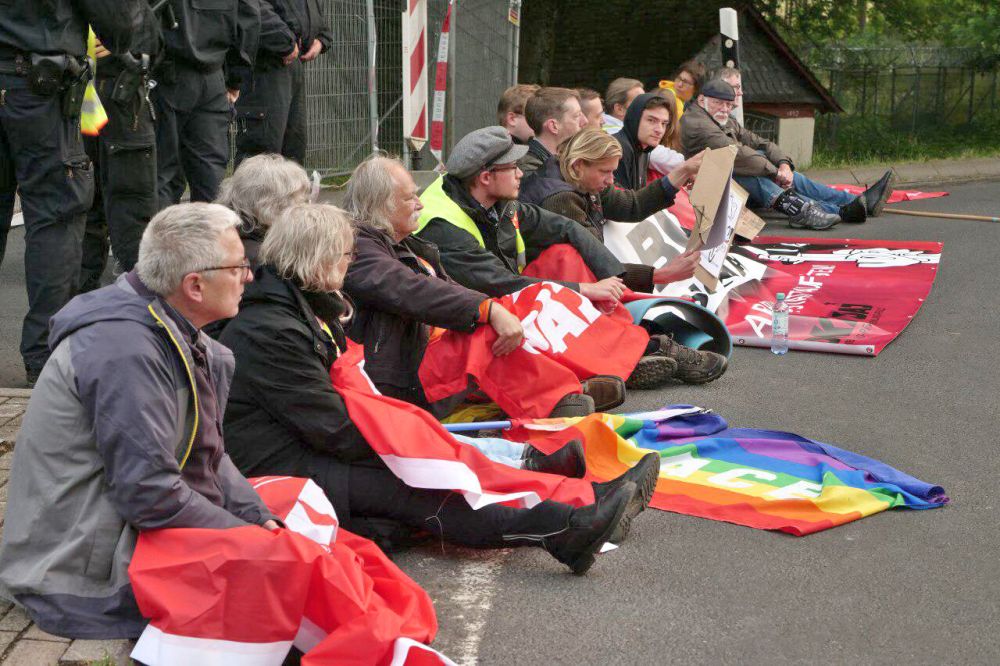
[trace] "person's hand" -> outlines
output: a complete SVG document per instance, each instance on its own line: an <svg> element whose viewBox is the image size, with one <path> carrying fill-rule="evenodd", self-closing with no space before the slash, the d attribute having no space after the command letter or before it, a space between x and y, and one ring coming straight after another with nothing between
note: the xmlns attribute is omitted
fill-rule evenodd
<svg viewBox="0 0 1000 666"><path fill-rule="evenodd" d="M101 43L100 39L95 37L95 58L100 59L111 55L111 52Z"/></svg>
<svg viewBox="0 0 1000 666"><path fill-rule="evenodd" d="M784 189L788 189L792 187L793 183L793 172L787 162L784 162L779 166L775 181L778 185Z"/></svg>
<svg viewBox="0 0 1000 666"><path fill-rule="evenodd" d="M520 320L513 314L494 301L490 311L489 324L499 336L492 346L492 350L495 356L504 356L515 350L521 343L524 337L524 332Z"/></svg>
<svg viewBox="0 0 1000 666"><path fill-rule="evenodd" d="M280 525L274 520L270 519L262 525L263 528L271 531L275 530L280 529Z"/></svg>
<svg viewBox="0 0 1000 666"><path fill-rule="evenodd" d="M696 268L700 262L700 250L686 250L685 252L671 260L664 266L653 271L653 283L659 285L672 283L688 279L692 277Z"/></svg>
<svg viewBox="0 0 1000 666"><path fill-rule="evenodd" d="M581 283L580 288L580 293L592 301L598 301L612 302L619 301L625 290L625 284L618 276L613 276L599 281L595 283Z"/></svg>
<svg viewBox="0 0 1000 666"><path fill-rule="evenodd" d="M318 39L314 39L309 48L306 52L299 57L302 62L308 62L313 60L321 54L323 46L322 42Z"/></svg>
<svg viewBox="0 0 1000 666"><path fill-rule="evenodd" d="M691 157L671 171L667 177L670 183L678 190L693 182L697 175L701 167L705 151L703 151Z"/></svg>
<svg viewBox="0 0 1000 666"><path fill-rule="evenodd" d="M287 66L296 60L299 56L299 48L297 43L293 46L293 51L287 55L282 58L283 65Z"/></svg>
<svg viewBox="0 0 1000 666"><path fill-rule="evenodd" d="M240 89L227 89L226 95L228 100L231 105L235 105L240 95Z"/></svg>

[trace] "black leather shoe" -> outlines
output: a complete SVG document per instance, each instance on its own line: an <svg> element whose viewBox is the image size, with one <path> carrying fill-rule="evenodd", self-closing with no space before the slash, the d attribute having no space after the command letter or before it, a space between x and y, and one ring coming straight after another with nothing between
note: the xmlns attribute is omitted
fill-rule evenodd
<svg viewBox="0 0 1000 666"><path fill-rule="evenodd" d="M584 449L580 440L574 439L552 454L547 455L529 445L525 451L523 468L528 470L553 474L574 478L582 478L586 473L586 465Z"/></svg>
<svg viewBox="0 0 1000 666"><path fill-rule="evenodd" d="M650 452L643 456L636 465L619 477L610 481L601 483L592 483L596 499L602 498L623 484L631 482L636 485L637 491L626 512L626 520L620 521L619 526L609 539L613 544L619 544L624 541L628 534L632 520L648 506L654 493L659 476L660 462L660 455L654 452Z"/></svg>
<svg viewBox="0 0 1000 666"><path fill-rule="evenodd" d="M864 199L867 216L872 217L876 217L880 215L887 201L893 190L892 185L894 178L894 171L890 169L882 175L878 181L867 189L860 195Z"/></svg>
<svg viewBox="0 0 1000 666"><path fill-rule="evenodd" d="M638 491L634 483L629 482L622 485L604 497L596 500L594 504L574 509L569 518L567 527L558 534L545 537L543 541L544 546L556 559L565 564L577 575L584 575L593 564L596 555L604 543L608 542L612 533L624 518L629 504Z"/></svg>
<svg viewBox="0 0 1000 666"><path fill-rule="evenodd" d="M848 223L864 223L867 218L867 211L863 195L860 195L849 203L840 207L839 212L842 221Z"/></svg>

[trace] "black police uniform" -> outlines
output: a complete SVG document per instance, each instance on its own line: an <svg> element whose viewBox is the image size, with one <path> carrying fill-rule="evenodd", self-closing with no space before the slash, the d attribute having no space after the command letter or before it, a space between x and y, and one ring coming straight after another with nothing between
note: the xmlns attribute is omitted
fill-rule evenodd
<svg viewBox="0 0 1000 666"><path fill-rule="evenodd" d="M296 59L286 67L282 60L292 52L295 44L299 45L300 56L305 54L317 40L322 46L322 53L328 50L332 42L332 34L320 7L319 0L262 0L262 30L251 83L245 86L237 105L238 132L236 139L236 164L251 155L263 153L278 153L303 165L307 148L307 134L304 63ZM275 23L269 20L270 9L278 19Z"/></svg>
<svg viewBox="0 0 1000 666"><path fill-rule="evenodd" d="M136 264L141 236L149 220L157 211L156 164L154 114L149 98L149 79L162 47L159 21L148 4L142 3L140 21L127 54L106 56L97 60L95 86L109 120L97 137L84 136L84 146L94 165L95 191L94 201L88 214L84 237L79 292L85 292L99 287L108 259L109 243L121 271L130 271Z"/></svg>
<svg viewBox="0 0 1000 666"><path fill-rule="evenodd" d="M30 382L48 359L47 335L49 318L75 294L78 285L85 214L92 203L94 182L91 166L82 146L79 121L83 76L81 72L85 54L88 22L108 49L116 53L129 45L139 14L138 0L0 0L0 238L5 239L11 224L15 191L19 188L25 225L25 267L29 309L22 328L21 351Z"/></svg>
<svg viewBox="0 0 1000 666"><path fill-rule="evenodd" d="M164 30L165 55L153 74L156 84L151 94L156 117L156 138L158 205L160 209L179 202L186 183L189 187L191 201L210 201L214 199L228 163L229 153L228 135L231 107L226 94L227 88L238 89L241 82L235 79L226 80L224 64L252 65L260 29L260 10L258 0L168 0L177 21L176 28Z"/></svg>

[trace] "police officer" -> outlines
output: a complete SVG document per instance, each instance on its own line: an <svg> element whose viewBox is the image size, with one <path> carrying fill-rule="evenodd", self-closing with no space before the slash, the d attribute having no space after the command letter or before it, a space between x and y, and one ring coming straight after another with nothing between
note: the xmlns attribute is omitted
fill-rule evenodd
<svg viewBox="0 0 1000 666"><path fill-rule="evenodd" d="M120 52L129 46L139 15L139 0L6 0L0 3L0 236L5 239L11 224L15 191L20 189L25 228L25 267L29 309L23 323L21 349L29 385L33 384L48 357L47 338L48 319L74 295L78 286L85 215L92 202L94 182L90 162L83 149L79 123L80 110L89 70L85 59L88 23L111 52Z"/></svg>
<svg viewBox="0 0 1000 666"><path fill-rule="evenodd" d="M278 153L303 165L307 147L307 134L304 65L329 49L332 42L332 35L318 0L262 0L265 28L262 32L251 83L245 86L237 105L238 131L236 139L236 164L253 155L263 153ZM272 9L279 19L276 25L270 26L267 16L268 9Z"/></svg>
<svg viewBox="0 0 1000 666"><path fill-rule="evenodd" d="M84 141L95 165L95 200L88 217L81 277L81 291L97 287L107 261L107 235L120 271L130 271L136 263L139 243L146 224L157 211L156 164L154 115L149 96L152 68L158 58L162 45L159 22L148 3L142 2L140 19L131 44L124 53L115 56L102 44L97 44L95 87L108 119L98 137L85 137Z"/></svg>
<svg viewBox="0 0 1000 666"><path fill-rule="evenodd" d="M227 166L229 155L228 130L232 107L239 95L241 81L234 76L227 77L224 65L251 65L260 31L260 0L167 0L171 12L164 12L164 57L154 71L155 86L151 94L156 118L156 141L158 205L160 209L179 202L187 183L192 201L213 201Z"/></svg>

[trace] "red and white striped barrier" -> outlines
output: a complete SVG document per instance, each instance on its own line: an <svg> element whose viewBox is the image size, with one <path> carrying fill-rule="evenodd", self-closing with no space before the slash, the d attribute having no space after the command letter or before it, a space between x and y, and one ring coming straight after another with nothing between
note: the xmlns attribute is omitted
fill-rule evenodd
<svg viewBox="0 0 1000 666"><path fill-rule="evenodd" d="M447 86L447 75L449 55L450 22L455 0L450 0L440 35L437 55L432 113L430 143L430 151L438 162L437 170L443 171L444 118Z"/></svg>
<svg viewBox="0 0 1000 666"><path fill-rule="evenodd" d="M427 72L426 0L408 0L407 9L402 16L403 60L403 107L404 137L412 150L419 151L428 140Z"/></svg>

